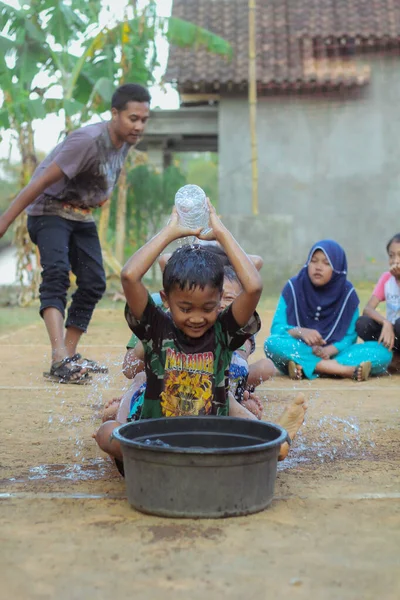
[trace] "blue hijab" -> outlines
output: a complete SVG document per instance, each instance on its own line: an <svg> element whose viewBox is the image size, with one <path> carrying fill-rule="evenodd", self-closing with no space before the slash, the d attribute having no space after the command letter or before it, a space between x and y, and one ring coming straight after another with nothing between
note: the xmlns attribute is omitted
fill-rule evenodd
<svg viewBox="0 0 400 600"><path fill-rule="evenodd" d="M287 318L288 324L297 327L316 329L327 343L334 343L343 339L350 325L356 309L359 304L359 299L353 285L347 279L347 260L343 248L336 242L332 240L320 240L311 249L306 263L297 275L289 280L283 289L282 294L287 306ZM308 274L308 266L316 249L323 251L333 270L332 278L325 286L313 286Z"/></svg>

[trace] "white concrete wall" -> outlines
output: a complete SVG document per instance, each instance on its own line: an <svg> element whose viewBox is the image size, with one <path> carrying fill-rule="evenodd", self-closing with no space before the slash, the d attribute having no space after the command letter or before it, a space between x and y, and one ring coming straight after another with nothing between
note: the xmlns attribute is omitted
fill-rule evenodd
<svg viewBox="0 0 400 600"><path fill-rule="evenodd" d="M387 264L385 246L388 239L400 230L400 57L367 57L372 67L371 83L358 98L285 96L259 99L257 125L259 160L259 204L261 216L276 217L290 217L288 224L291 240L289 267L294 269L304 261L310 246L319 239L327 237L334 238L345 247L349 261L351 278L373 278ZM220 212L232 219L244 215L251 215L251 175L248 107L246 99L226 99L221 100L219 116ZM268 235L282 236L269 245L278 253L267 256L267 262L275 264L280 254L288 255L279 242L286 243L288 233L282 234L282 228L269 229ZM242 240L243 244L250 243L253 251L257 245L251 226L248 226L248 240Z"/></svg>

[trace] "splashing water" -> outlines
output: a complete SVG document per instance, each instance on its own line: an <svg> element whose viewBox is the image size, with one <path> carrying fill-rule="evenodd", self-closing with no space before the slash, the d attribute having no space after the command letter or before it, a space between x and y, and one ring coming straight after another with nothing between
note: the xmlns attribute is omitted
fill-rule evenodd
<svg viewBox="0 0 400 600"><path fill-rule="evenodd" d="M171 447L170 444L167 443L162 441L163 440L158 439L152 440L154 439L147 439L144 441L144 445L148 446L152 446L159 447L167 448Z"/></svg>
<svg viewBox="0 0 400 600"><path fill-rule="evenodd" d="M7 480L10 483L25 483L29 481L46 480L50 481L61 480L72 480L77 482L82 481L99 480L108 475L111 463L103 458L98 458L84 461L80 464L43 464L30 468L26 476L14 477Z"/></svg>
<svg viewBox="0 0 400 600"><path fill-rule="evenodd" d="M340 459L342 460L360 458L366 458L369 454L369 449L375 447L375 442L371 439L361 439L360 434L360 425L355 417L350 417L347 419L340 418L332 415L327 415L320 418L313 426L313 430L316 434L316 438L307 443L307 435L300 431L295 441L293 446L290 450L288 458L278 465L278 470L282 471L307 463L313 463L318 462L323 463ZM367 429L370 434L374 430L370 425Z"/></svg>
<svg viewBox="0 0 400 600"><path fill-rule="evenodd" d="M114 378L107 374L93 374L90 385L84 386L70 386L53 382L49 388L54 398L51 407L47 412L48 416L47 420L52 434L68 429L68 436L75 458L83 463L85 459L86 447L90 442L90 437L81 433L81 423L89 418L89 423L95 430L99 424L99 418L98 409L103 406L109 389L114 383ZM105 363L109 367L117 367L122 374L123 354L114 359L109 355L105 357ZM71 396L71 392L75 387L86 392L81 397L79 392L77 396L81 398L79 406L79 413L76 409L76 399ZM41 376L35 378L43 384ZM85 408L82 414L82 407ZM59 442L63 441L58 437Z"/></svg>

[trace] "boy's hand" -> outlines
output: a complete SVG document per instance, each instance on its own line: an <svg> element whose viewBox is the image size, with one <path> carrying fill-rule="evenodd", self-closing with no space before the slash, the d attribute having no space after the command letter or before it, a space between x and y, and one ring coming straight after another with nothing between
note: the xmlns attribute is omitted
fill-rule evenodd
<svg viewBox="0 0 400 600"><path fill-rule="evenodd" d="M395 336L393 326L389 321L384 321L379 339L378 338L378 343L380 343L384 346L390 351L392 351L394 344L395 340Z"/></svg>
<svg viewBox="0 0 400 600"><path fill-rule="evenodd" d="M201 230L201 228L194 230L184 226L180 221L178 213L176 207L174 206L172 211L171 216L166 226L166 229L171 237L171 241L184 237L188 237L192 236L199 237Z"/></svg>
<svg viewBox="0 0 400 600"><path fill-rule="evenodd" d="M197 235L198 239L210 241L218 239L218 233L226 229L217 214L215 208L211 203L207 196L207 204L209 212L209 226L211 230L204 234L201 233Z"/></svg>

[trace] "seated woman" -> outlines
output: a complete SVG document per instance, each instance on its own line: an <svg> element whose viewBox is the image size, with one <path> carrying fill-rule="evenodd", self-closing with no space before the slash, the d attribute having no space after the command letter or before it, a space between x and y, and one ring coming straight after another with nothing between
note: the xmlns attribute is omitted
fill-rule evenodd
<svg viewBox="0 0 400 600"><path fill-rule="evenodd" d="M365 382L370 375L378 375L385 372L393 356L388 349L373 341L357 344L356 322L359 315L358 307L359 299L353 286L347 279L347 262L345 252L339 244L332 240L322 240L312 247L306 263L297 275L287 282L280 297L271 328L271 335L265 341L264 349L267 357L271 358L277 368L294 379L312 379L320 375L345 377Z"/></svg>

